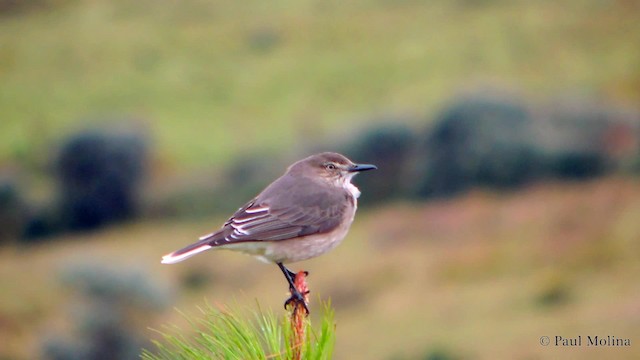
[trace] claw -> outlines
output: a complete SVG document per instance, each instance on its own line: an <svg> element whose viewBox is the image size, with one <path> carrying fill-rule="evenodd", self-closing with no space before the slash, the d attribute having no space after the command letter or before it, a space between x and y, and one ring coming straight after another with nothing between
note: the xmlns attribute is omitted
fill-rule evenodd
<svg viewBox="0 0 640 360"><path fill-rule="evenodd" d="M309 310L303 294L302 294L298 291L294 289L292 289L291 293L292 293L291 297L285 301L284 306L284 307L287 311L290 306L295 309L298 305L302 305L307 316L309 314ZM305 294L305 295L308 294L308 290Z"/></svg>

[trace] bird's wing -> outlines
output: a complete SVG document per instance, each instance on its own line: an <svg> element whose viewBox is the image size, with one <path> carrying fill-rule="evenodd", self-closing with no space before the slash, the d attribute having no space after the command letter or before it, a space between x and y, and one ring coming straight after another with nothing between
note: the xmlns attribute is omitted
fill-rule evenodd
<svg viewBox="0 0 640 360"><path fill-rule="evenodd" d="M287 185L285 193L280 191L275 194L268 188L259 196L241 208L225 223L220 231L216 232L217 236L212 237L212 246L249 241L266 241L283 240L306 235L329 232L339 226L349 206L348 193L339 188L331 189L305 184L299 180L287 183L287 178L281 180Z"/></svg>
<svg viewBox="0 0 640 360"><path fill-rule="evenodd" d="M170 264L184 260L196 254L214 247L237 243L255 241L271 241L284 240L300 236L330 232L340 225L344 218L347 211L354 205L352 196L345 190L340 188L329 188L315 184L310 180L294 179L284 176L265 189L260 195L242 207L217 231L200 237L199 241L174 252L164 256L162 262Z"/></svg>

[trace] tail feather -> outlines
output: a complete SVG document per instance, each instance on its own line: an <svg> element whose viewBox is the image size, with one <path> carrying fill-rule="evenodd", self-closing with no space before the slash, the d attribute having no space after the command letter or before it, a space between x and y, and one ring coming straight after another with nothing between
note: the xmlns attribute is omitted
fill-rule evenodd
<svg viewBox="0 0 640 360"><path fill-rule="evenodd" d="M211 238L213 234L209 234L211 235L201 237L199 241L195 243L173 252L163 256L161 263L166 264L172 264L180 262L197 254L212 248L212 242Z"/></svg>

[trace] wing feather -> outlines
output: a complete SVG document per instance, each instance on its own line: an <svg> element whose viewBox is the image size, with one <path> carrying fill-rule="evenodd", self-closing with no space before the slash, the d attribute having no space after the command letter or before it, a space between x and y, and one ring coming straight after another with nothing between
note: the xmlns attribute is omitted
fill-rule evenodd
<svg viewBox="0 0 640 360"><path fill-rule="evenodd" d="M344 201L347 192L318 185L310 180L306 182L299 178L294 181L284 176L269 187L261 194L241 208L226 222L220 232L224 236L213 240L212 246L247 241L268 241L283 240L310 234L328 232L336 228L341 222L350 203ZM279 188L287 188L288 192L274 191Z"/></svg>

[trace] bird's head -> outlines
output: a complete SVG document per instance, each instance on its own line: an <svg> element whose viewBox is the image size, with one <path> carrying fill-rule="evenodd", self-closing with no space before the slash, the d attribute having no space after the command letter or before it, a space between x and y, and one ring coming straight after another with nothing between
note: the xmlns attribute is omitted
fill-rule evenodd
<svg viewBox="0 0 640 360"><path fill-rule="evenodd" d="M331 152L325 152L319 154L313 155L297 162L288 169L290 173L319 178L338 185L345 186L350 183L350 180L359 172L376 169L376 166L368 164L356 164L343 155Z"/></svg>

